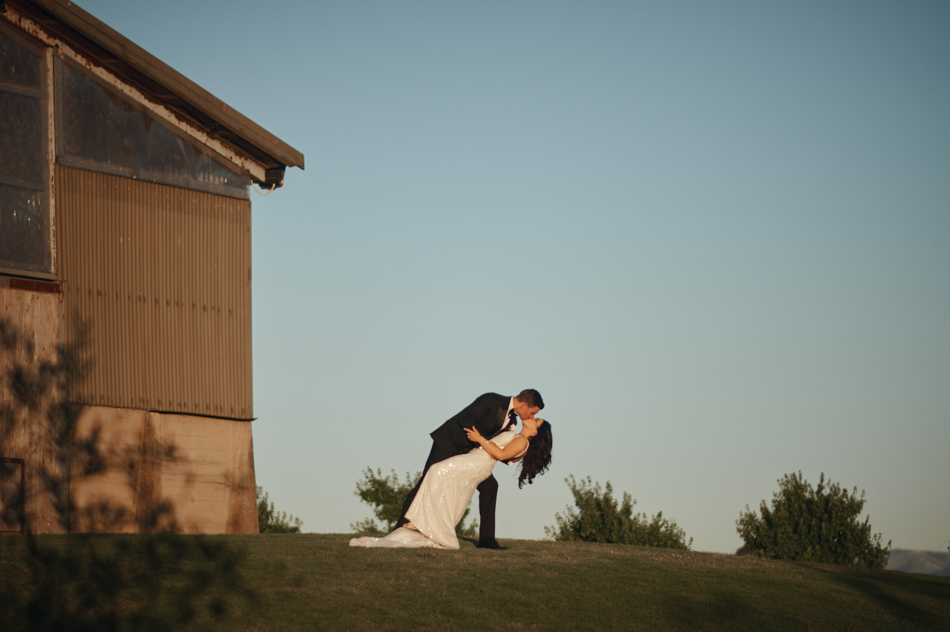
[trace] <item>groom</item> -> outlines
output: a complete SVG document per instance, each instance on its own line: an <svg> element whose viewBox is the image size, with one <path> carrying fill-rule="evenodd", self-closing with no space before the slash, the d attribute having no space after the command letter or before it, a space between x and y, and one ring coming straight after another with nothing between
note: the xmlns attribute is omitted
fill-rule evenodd
<svg viewBox="0 0 950 632"><path fill-rule="evenodd" d="M464 429L475 427L483 437L490 439L504 430L515 430L517 425L516 415L520 419L533 418L544 406L540 393L533 389L527 389L512 398L494 393L487 393L480 396L472 403L431 433L433 443L419 482L408 494L396 527L401 527L407 523L405 516L426 474L431 466L453 456L464 454L480 446L468 440ZM477 487L479 495L480 526L478 548L507 549L498 543L495 537L495 513L498 485L495 476L491 475Z"/></svg>

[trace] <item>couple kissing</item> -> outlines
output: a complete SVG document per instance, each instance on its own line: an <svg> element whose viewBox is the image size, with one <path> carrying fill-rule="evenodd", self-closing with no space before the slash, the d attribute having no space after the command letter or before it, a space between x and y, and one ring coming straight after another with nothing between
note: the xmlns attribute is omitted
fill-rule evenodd
<svg viewBox="0 0 950 632"><path fill-rule="evenodd" d="M536 416L544 406L540 393L533 389L527 389L513 397L486 392L431 433L432 446L419 483L409 492L394 531L383 538L365 537L352 539L349 546L399 548L429 547L459 549L456 528L477 489L479 493L479 548L502 549L495 536L495 511L499 483L491 473L496 462L520 463L519 488L547 470L551 461L552 435L550 423ZM522 423L521 431L516 430L518 418Z"/></svg>

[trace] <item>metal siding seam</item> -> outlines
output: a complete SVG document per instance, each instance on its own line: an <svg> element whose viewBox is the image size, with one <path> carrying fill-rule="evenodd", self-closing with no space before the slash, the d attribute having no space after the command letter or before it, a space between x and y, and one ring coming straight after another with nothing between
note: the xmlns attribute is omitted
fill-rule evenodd
<svg viewBox="0 0 950 632"><path fill-rule="evenodd" d="M75 234L74 241L75 247L69 256L80 284L77 301L77 315L81 318L87 318L90 288L89 281L91 274L89 267L80 264L80 254L89 237L86 217L88 210L84 202L82 188L84 184L70 169L71 176L70 190L69 195L73 209L70 225ZM95 371L93 366L83 388L84 401L95 403ZM95 342L95 333L90 329L87 353L93 354Z"/></svg>
<svg viewBox="0 0 950 632"><path fill-rule="evenodd" d="M117 356L117 383L119 390L121 407L138 408L135 400L138 356L135 335L138 312L139 296L138 262L139 252L138 236L136 229L134 207L136 203L135 192L127 183L123 183L110 176L105 178L115 187L115 203L117 213L121 213L128 226L128 253L126 262L127 270L125 276L122 298L126 307L122 316L123 321L131 324L127 336L123 330L122 339L122 349Z"/></svg>
<svg viewBox="0 0 950 632"><path fill-rule="evenodd" d="M199 341L197 333L196 308L197 300L197 286L194 273L197 262L196 241L195 237L198 231L198 219L193 208L188 208L183 203L183 210L188 218L188 228L186 232L187 248L187 255L182 272L182 276L187 286L187 293L188 297L187 312L188 318L186 328L189 341L186 358L186 363L188 379L188 413L193 414L197 412L199 392L198 376L194 369L197 362Z"/></svg>
<svg viewBox="0 0 950 632"><path fill-rule="evenodd" d="M190 402L192 401L190 376L188 370L190 363L189 352L192 346L190 338L190 285L185 275L185 271L190 263L190 243L188 239L188 235L191 228L191 217L182 210L178 208L180 221L180 265L177 272L181 288L181 299L179 311L179 321L180 333L183 344L180 351L180 358L181 362L179 366L181 378L182 388L180 396L181 400L179 408L182 412L190 412Z"/></svg>
<svg viewBox="0 0 950 632"><path fill-rule="evenodd" d="M155 235L152 227L157 213L161 212L161 207L148 207L141 220L143 228L143 243L146 249L145 256L147 285L145 306L146 318L146 328L143 333L146 341L146 370L145 409L154 409L155 395L160 367L156 341L157 327L156 308L157 298L156 298L158 278L156 274L160 249L156 248Z"/></svg>
<svg viewBox="0 0 950 632"><path fill-rule="evenodd" d="M107 266L107 289L104 295L103 307L109 314L112 322L111 335L113 346L113 353L106 368L118 388L110 394L114 406L124 406L125 396L121 389L122 382L121 365L117 362L122 358L127 357L127 346L125 338L126 321L118 311L115 298L122 279L120 254L115 246L120 236L127 192L123 190L122 183L113 181L117 194L110 199L107 209L107 246L103 258Z"/></svg>
<svg viewBox="0 0 950 632"><path fill-rule="evenodd" d="M201 338L199 330L198 304L201 299L200 294L200 286L194 272L200 263L197 236L201 229L200 217L194 212L189 212L191 228L188 232L188 238L189 264L185 272L185 277L188 281L191 298L191 316L189 329L193 340L191 347L191 356L188 363L191 389L190 412L200 414L201 390L200 375L194 370L201 356ZM189 269L192 273L188 274Z"/></svg>
<svg viewBox="0 0 950 632"><path fill-rule="evenodd" d="M119 210L123 207L122 191L118 184L110 178L100 176L111 194L103 197L102 220L103 245L96 254L102 264L102 272L97 279L103 287L102 297L106 300L99 301L99 309L105 323L104 330L109 346L109 352L102 360L102 370L108 379L105 395L110 406L125 406L122 369L125 358L122 342L122 314L117 308L115 294L122 281L120 272L121 260L115 246L120 230L121 215Z"/></svg>
<svg viewBox="0 0 950 632"><path fill-rule="evenodd" d="M226 243L224 253L223 276L224 282L221 309L219 314L221 322L223 342L224 367L223 400L224 411L227 416L234 417L233 404L232 381L232 346L230 320L228 315L231 303L233 276L233 266L231 254L233 250L233 216L229 213L224 224L225 236Z"/></svg>
<svg viewBox="0 0 950 632"><path fill-rule="evenodd" d="M174 213L170 207L166 207L162 216L163 250L166 256L162 266L162 272L164 279L164 299L165 303L163 314L163 384L161 396L161 400L158 404L158 410L173 411L176 398L175 354L180 341L176 338L174 325L175 303L174 293L175 281L173 274L175 251Z"/></svg>
<svg viewBox="0 0 950 632"><path fill-rule="evenodd" d="M208 263L208 282L207 309L204 313L208 338L208 365L211 369L208 384L209 390L208 395L210 408L206 408L208 414L217 414L217 388L220 377L218 373L219 369L217 336L218 332L215 326L214 307L219 282L217 260L217 204L211 199L205 198L209 212L207 220L207 243L208 247L205 256Z"/></svg>
<svg viewBox="0 0 950 632"><path fill-rule="evenodd" d="M139 193L132 181L121 181L112 175L109 179L115 179L117 186L124 185L118 197L118 203L127 219L129 230L129 268L126 301L129 306L129 311L126 320L130 325L125 340L121 381L123 385L123 398L129 408L142 408L136 396L141 394L140 377L142 358L138 334L141 327L140 312L142 284L141 273L142 242L140 238L137 207L141 204Z"/></svg>
<svg viewBox="0 0 950 632"><path fill-rule="evenodd" d="M227 374L225 369L226 365L226 343L225 332L221 316L221 309L226 291L227 277L226 257L227 253L227 209L229 205L224 200L218 200L215 225L216 241L215 259L216 263L216 285L214 307L212 314L215 327L216 353L216 396L217 414L223 416L227 414L226 407L226 388Z"/></svg>
<svg viewBox="0 0 950 632"><path fill-rule="evenodd" d="M214 243L213 238L213 203L202 195L205 209L203 216L204 220L202 259L204 263L203 269L205 273L201 316L203 325L205 357L204 364L206 368L204 403L204 414L213 414L214 394L214 333L210 316L215 282L215 272L213 262Z"/></svg>
<svg viewBox="0 0 950 632"><path fill-rule="evenodd" d="M156 311L157 329L160 333L160 343L157 349L157 356L159 380L155 397L155 410L163 410L166 403L169 386L168 381L170 373L170 368L168 364L168 352L170 340L167 324L168 283L169 279L167 268L169 264L169 243L167 227L167 220L169 209L165 206L156 215L156 223L153 233L153 238L159 245L157 252L157 259L155 267L158 273L159 285L157 292L158 302Z"/></svg>
<svg viewBox="0 0 950 632"><path fill-rule="evenodd" d="M197 298L195 310L196 320L196 333L198 340L197 348L199 356L196 366L203 367L207 365L207 338L204 326L204 320L202 312L202 303L206 298L206 282L208 274L205 258L206 249L201 248L206 237L206 224L204 210L200 202L195 204L197 221L196 242L196 263L195 268L196 294ZM205 405L207 401L206 372L198 370L197 414L205 414Z"/></svg>
<svg viewBox="0 0 950 632"><path fill-rule="evenodd" d="M236 281L239 276L239 261L236 255L240 224L238 215L233 215L228 225L229 230L228 251L228 294L226 304L227 314L225 315L226 321L228 364L228 387L227 396L228 414L232 417L237 417L238 406L237 401L238 394L236 389L237 365L234 319L233 311L237 292Z"/></svg>
<svg viewBox="0 0 950 632"><path fill-rule="evenodd" d="M112 370L116 372L116 382L120 387L117 404L134 409L134 386L130 383L135 359L132 335L134 328L134 304L130 298L135 293L135 266L134 259L138 245L135 240L133 204L131 193L124 195L122 189L117 189L115 214L120 218L120 233L117 237L122 246L118 250L120 254L119 264L120 272L116 304L117 318L121 325L119 339L121 351L117 356Z"/></svg>
<svg viewBox="0 0 950 632"><path fill-rule="evenodd" d="M101 396L104 398L103 403L108 406L113 404L110 397L113 383L107 369L112 349L111 323L108 318L108 313L103 308L102 301L103 287L107 272L106 263L102 254L108 245L106 221L107 215L108 195L104 195L97 198L96 219L95 223L98 243L94 252L89 254L96 259L96 266L93 280L96 286L96 290L94 294L94 310L98 317L103 347L98 361L106 379L102 386ZM98 178L104 182L104 187L108 187L108 181Z"/></svg>
<svg viewBox="0 0 950 632"><path fill-rule="evenodd" d="M95 282L97 263L94 259L87 261L86 250L93 252L99 247L98 238L99 232L96 225L98 218L95 207L95 201L100 196L91 196L78 199L83 208L83 216L80 220L84 236L80 252L76 254L80 267L86 270L88 285L85 295L86 305L83 316L90 319L94 318L95 310L94 298L96 293ZM99 347L102 337L98 331L98 326L102 326L97 322L95 330L90 326L90 334L93 338L90 346L93 351L96 364L101 361L101 355ZM101 395L103 391L100 376L101 370L94 370L94 405L104 405ZM89 175L85 179L85 188L93 189L96 185Z"/></svg>
<svg viewBox="0 0 950 632"><path fill-rule="evenodd" d="M103 240L103 213L101 208L104 204L104 195L97 195L91 205L91 211L94 219L90 225L95 234L95 247L88 256L92 257L92 276L91 280L94 287L90 297L91 310L98 341L96 345L97 365L100 365L100 369L97 373L99 378L98 388L101 405L109 405L106 394L109 386L108 381L102 380L102 368L108 360L108 337L107 322L101 316L101 280L103 276L103 266L100 255L95 254L101 252L104 247ZM90 174L90 178L97 182L96 174Z"/></svg>
<svg viewBox="0 0 950 632"><path fill-rule="evenodd" d="M113 181L97 175L109 193L100 198L98 222L100 245L92 255L97 259L98 271L95 280L97 286L95 309L98 316L105 349L97 363L100 367L105 380L103 394L107 406L118 406L117 392L120 383L114 367L116 360L121 357L117 348L116 319L109 307L108 294L112 279L113 267L110 260L110 254L112 242L111 211L116 204L115 198L120 192Z"/></svg>
<svg viewBox="0 0 950 632"><path fill-rule="evenodd" d="M103 199L101 210L101 232L102 246L96 253L102 271L97 280L101 290L97 295L97 308L106 322L105 338L107 345L107 351L103 358L103 368L108 380L106 384L106 398L108 406L118 406L118 395L119 377L113 367L117 358L121 357L121 352L117 344L117 324L115 316L109 308L109 302L107 298L114 270L111 264L113 222L114 216L112 211L116 203L115 198L122 194L117 184L109 179L105 179L111 194Z"/></svg>
<svg viewBox="0 0 950 632"><path fill-rule="evenodd" d="M136 408L147 409L147 394L149 386L150 355L149 350L149 283L148 240L145 229L146 217L151 211L153 207L154 192L143 187L140 181L132 181L130 188L137 202L131 209L137 237L137 283L140 295L138 314L134 331L137 349L134 358L137 368Z"/></svg>
<svg viewBox="0 0 950 632"><path fill-rule="evenodd" d="M221 415L226 414L224 389L226 378L224 355L226 346L224 342L224 332L220 317L220 306L223 301L223 294L226 283L226 268L222 259L226 256L226 212L227 204L219 199L216 205L215 228L215 238L216 246L214 254L216 270L216 285L214 295L214 306L212 310L212 319L215 331L215 362L216 366L215 385L215 405L217 409L216 414Z"/></svg>
<svg viewBox="0 0 950 632"><path fill-rule="evenodd" d="M135 188L142 201L135 209L136 216L135 220L138 227L140 250L140 272L142 295L140 324L138 337L141 353L139 357L141 388L139 392L139 407L145 409L151 407L149 394L152 387L153 363L151 344L152 327L151 310L152 281L150 237L148 233L148 219L156 207L154 203L155 191L140 181L134 181Z"/></svg>
<svg viewBox="0 0 950 632"><path fill-rule="evenodd" d="M183 321L184 287L181 271L181 263L184 258L184 233L185 219L182 213L177 209L173 216L174 220L175 258L173 269L175 284L173 305L175 305L173 326L175 338L177 343L175 347L175 406L174 410L182 413L186 380L183 367L185 363L184 352L186 348Z"/></svg>
<svg viewBox="0 0 950 632"><path fill-rule="evenodd" d="M195 204L197 212L196 251L196 264L194 268L196 275L196 294L197 298L195 311L196 319L196 332L199 343L197 347L199 355L196 365L198 369L198 392L197 396L198 414L205 414L205 408L207 401L207 379L206 372L199 369L206 367L208 358L207 348L208 344L202 307L207 295L206 285L208 276L207 265L205 260L206 250L203 246L206 236L206 219L202 204Z"/></svg>
<svg viewBox="0 0 950 632"><path fill-rule="evenodd" d="M244 250L245 230L243 213L238 222L238 232L236 236L235 249L236 264L235 269L235 283L236 293L234 309L233 332L235 363L234 379L237 392L236 405L236 415L242 418L246 417L246 385L244 377L244 369L246 362L246 356L245 341L246 333L244 325L245 311L244 301L246 293L245 285L247 278L246 259Z"/></svg>
<svg viewBox="0 0 950 632"><path fill-rule="evenodd" d="M249 230L250 202L243 204L238 226L239 236L238 250L240 261L238 272L237 286L239 293L237 307L240 307L239 318L234 321L237 326L236 333L239 337L237 341L242 356L241 371L237 377L241 392L239 411L242 418L246 418L250 416L247 404L248 394L247 369L249 362L247 356L248 338L250 332L246 324L247 312L250 304L249 285L249 263L247 259L247 245L251 237Z"/></svg>
<svg viewBox="0 0 950 632"><path fill-rule="evenodd" d="M252 279L251 242L252 238L250 216L250 202L248 202L245 210L242 214L241 251L242 258L241 273L241 315L240 324L241 346L243 358L240 380L242 389L241 408L241 414L244 419L252 416L252 383L250 379L252 363L252 326L251 315L252 293Z"/></svg>
<svg viewBox="0 0 950 632"><path fill-rule="evenodd" d="M205 280L205 294L202 305L202 317L204 325L206 358L205 364L208 374L205 381L206 392L204 406L205 414L214 414L215 392L215 367L215 335L211 313L216 282L216 273L214 263L214 204L210 199L204 198L206 212L204 217L205 231L203 258L205 262L206 275Z"/></svg>
<svg viewBox="0 0 950 632"><path fill-rule="evenodd" d="M71 233L71 248L64 254L69 262L71 276L75 285L75 300L73 306L73 311L69 314L70 318L86 313L84 300L87 290L85 271L77 263L78 253L83 242L83 237L81 225L82 209L78 194L79 185L71 170L61 167L63 174L69 174L62 179L66 182L63 188L63 198L68 199L64 215L64 220L67 226L67 231ZM91 371L80 388L80 393L84 401L90 401L89 397L91 392L93 377ZM71 335L78 333L70 327Z"/></svg>
<svg viewBox="0 0 950 632"><path fill-rule="evenodd" d="M96 264L94 260L85 261L87 249L94 251L98 246L98 231L96 227L97 217L95 213L94 202L97 196L90 196L88 191L95 188L96 183L87 178L77 178L77 185L85 195L76 198L77 206L81 208L81 212L77 218L77 225L81 235L81 239L75 257L77 268L83 271L84 285L82 318L86 319L89 326L89 348L95 362L100 362L99 344L101 340L98 330L93 328L91 320L94 316L95 274ZM96 405L104 404L101 399L102 388L99 370L94 367L91 376L89 396L92 403Z"/></svg>

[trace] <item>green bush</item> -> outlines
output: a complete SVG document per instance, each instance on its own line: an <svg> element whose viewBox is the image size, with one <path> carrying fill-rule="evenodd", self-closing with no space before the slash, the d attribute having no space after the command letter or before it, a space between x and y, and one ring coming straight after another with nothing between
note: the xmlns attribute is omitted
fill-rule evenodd
<svg viewBox="0 0 950 632"><path fill-rule="evenodd" d="M651 520L643 513L633 514L633 507L636 503L626 491L619 508L609 480L602 491L599 483L592 483L590 476L578 483L571 474L565 481L574 496L575 508L568 506L564 516L556 514L557 527L545 527L546 536L557 541L579 541L603 543L615 543L689 550L693 540L685 541L685 532L673 522L663 518L660 511Z"/></svg>
<svg viewBox="0 0 950 632"><path fill-rule="evenodd" d="M880 569L886 566L891 542L882 547L880 534L872 535L868 516L863 523L857 520L865 505L864 492L858 497L856 486L851 494L836 483L826 484L823 472L816 489L803 479L800 471L779 479L779 490L773 497L771 510L762 500L760 507L761 517L747 507L737 522L737 531L748 547L758 556L774 558L839 564Z"/></svg>
<svg viewBox="0 0 950 632"><path fill-rule="evenodd" d="M389 476L383 476L381 470L377 469L375 475L371 467L365 470L363 480L357 482L355 494L372 507L376 517L382 524L381 528L371 517L350 526L358 535L381 536L385 535L393 530L401 514L402 508L409 493L421 478L421 471L411 478L407 471L404 482L400 481L394 470ZM467 508L456 528L457 534L462 537L477 537L478 523L473 520L467 527L463 526L470 510Z"/></svg>
<svg viewBox="0 0 950 632"><path fill-rule="evenodd" d="M301 533L302 521L298 518L283 512L278 513L275 509L273 502L270 502L267 493L263 491L262 487L257 487L257 495L259 526L259 533Z"/></svg>

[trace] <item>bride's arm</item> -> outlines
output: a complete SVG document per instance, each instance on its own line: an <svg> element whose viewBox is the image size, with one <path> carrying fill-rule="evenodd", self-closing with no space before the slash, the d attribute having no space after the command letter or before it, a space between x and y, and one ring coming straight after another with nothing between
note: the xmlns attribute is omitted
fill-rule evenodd
<svg viewBox="0 0 950 632"><path fill-rule="evenodd" d="M524 450L527 444L527 440L522 436L518 435L507 445L503 449L493 442L486 440L474 427L465 429L468 439L479 444L488 454L497 460L507 460L517 455Z"/></svg>

